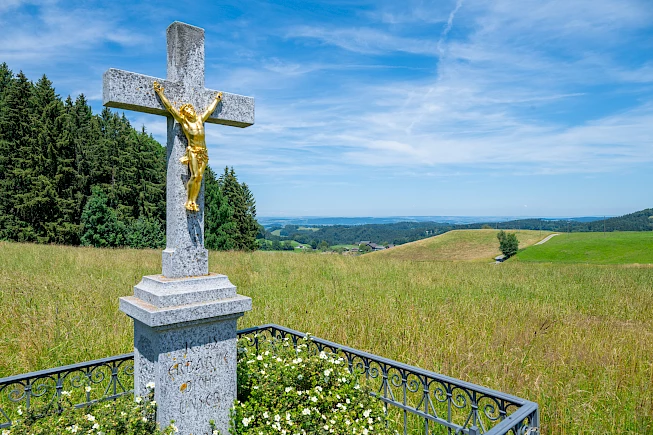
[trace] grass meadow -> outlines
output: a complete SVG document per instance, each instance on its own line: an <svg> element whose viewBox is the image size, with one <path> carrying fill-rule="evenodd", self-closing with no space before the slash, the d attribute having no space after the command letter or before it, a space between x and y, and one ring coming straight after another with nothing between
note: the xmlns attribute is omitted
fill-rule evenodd
<svg viewBox="0 0 653 435"><path fill-rule="evenodd" d="M611 264L653 264L653 232L610 232L608 233L562 233L541 245L535 246L519 253L516 258L520 261L553 262Z"/></svg>
<svg viewBox="0 0 653 435"><path fill-rule="evenodd" d="M485 261L429 261L416 251L416 258L374 254L360 257L312 254L288 255L282 252L220 253L210 254L210 270L228 275L241 294L253 297L254 309L239 321L240 328L265 323L276 323L386 357L523 397L540 403L543 434L632 434L653 433L653 267L641 265L554 264L511 260L498 266ZM114 250L0 243L0 342L1 346L0 377L132 351L132 321L118 310L118 297L128 295L143 275L160 273L160 251Z"/></svg>

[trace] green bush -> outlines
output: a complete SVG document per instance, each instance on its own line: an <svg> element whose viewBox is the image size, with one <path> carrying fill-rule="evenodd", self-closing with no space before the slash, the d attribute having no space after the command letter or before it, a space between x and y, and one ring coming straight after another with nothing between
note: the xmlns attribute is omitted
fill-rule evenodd
<svg viewBox="0 0 653 435"><path fill-rule="evenodd" d="M517 252L519 243L515 233L507 233L502 230L497 234L497 239L499 240L501 252L508 258L514 256Z"/></svg>
<svg viewBox="0 0 653 435"><path fill-rule="evenodd" d="M144 398L140 397L124 396L115 400L102 401L80 409L75 409L70 392L62 391L60 400L43 409L33 408L23 412L19 407L18 412L23 418L14 422L11 428L2 431L1 435L57 435L84 434L107 435L170 435L176 432L176 427L172 424L162 431L156 426L156 404L153 398L153 390L150 388L150 394ZM85 388L90 392L90 386Z"/></svg>
<svg viewBox="0 0 653 435"><path fill-rule="evenodd" d="M296 348L287 340L261 348L257 354L241 340L239 350L238 373L238 399L233 409L231 433L240 435L277 434L370 434L381 435L394 433L388 426L382 403L370 395L368 389L358 383L359 375L349 373L345 360L332 353L309 354L307 341L301 342Z"/></svg>

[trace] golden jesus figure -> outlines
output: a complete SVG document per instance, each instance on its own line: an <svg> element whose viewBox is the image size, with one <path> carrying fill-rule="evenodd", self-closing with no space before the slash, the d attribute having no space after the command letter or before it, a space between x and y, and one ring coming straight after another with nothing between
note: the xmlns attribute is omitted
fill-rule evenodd
<svg viewBox="0 0 653 435"><path fill-rule="evenodd" d="M191 104L184 104L177 110L170 102L164 94L164 89L161 84L155 81L153 85L154 89L164 106L172 115L175 120L180 124L188 142L185 155L179 160L183 164L187 164L190 172L190 177L186 185L187 193L187 200L185 204L185 208L190 211L199 211L199 207L196 203L201 187L202 177L208 163L208 157L205 139L205 135L204 122L208 119L222 99L222 92L217 93L213 102L209 105L201 116L197 115L194 108Z"/></svg>

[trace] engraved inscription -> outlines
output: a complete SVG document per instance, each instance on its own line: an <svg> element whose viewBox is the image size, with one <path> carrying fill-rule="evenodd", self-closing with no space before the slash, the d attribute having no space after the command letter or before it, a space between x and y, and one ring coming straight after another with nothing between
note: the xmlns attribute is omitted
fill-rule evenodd
<svg viewBox="0 0 653 435"><path fill-rule="evenodd" d="M220 380L220 371L224 369L230 360L229 351L225 350L225 342L218 340L217 336L211 335L199 340L185 342L185 347L180 352L167 355L172 359L166 368L168 379L178 392L177 406L179 411L182 415L209 408L214 408L225 404L227 391L224 391L224 380Z"/></svg>

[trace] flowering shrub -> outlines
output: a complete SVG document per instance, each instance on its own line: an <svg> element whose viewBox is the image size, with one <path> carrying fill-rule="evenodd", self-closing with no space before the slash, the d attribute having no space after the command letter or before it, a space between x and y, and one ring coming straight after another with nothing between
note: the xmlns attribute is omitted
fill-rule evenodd
<svg viewBox="0 0 653 435"><path fill-rule="evenodd" d="M370 396L368 388L359 385L359 376L350 373L344 360L334 353L309 354L306 339L295 347L287 340L261 344L258 352L253 351L246 338L239 342L237 371L238 379L238 399L233 407L230 433L234 435L324 435L328 434L389 435L394 433L388 426L382 402ZM177 432L174 422L162 431L157 427L153 383L146 398L126 396L76 409L69 392L62 392L60 400L46 409L17 410L20 416L10 429L1 430L0 435L68 435L72 434L115 435L171 435ZM210 425L215 430L215 424L211 420Z"/></svg>
<svg viewBox="0 0 653 435"><path fill-rule="evenodd" d="M369 395L369 390L359 384L359 377L350 373L344 360L335 354L329 353L309 354L306 339L295 348L288 340L269 344L265 342L256 354L247 341L239 342L238 359L238 397L232 413L232 434L243 435L286 434L290 435L309 434L370 434L381 435L394 433L387 426L382 403Z"/></svg>
<svg viewBox="0 0 653 435"><path fill-rule="evenodd" d="M70 392L62 391L58 410L57 403L45 409L30 409L24 412L18 407L18 412L21 418L13 424L11 428L2 430L1 435L57 435L84 434L107 435L170 435L177 431L173 423L163 431L158 430L156 423L156 404L153 398L153 385L148 385L150 392L146 398L139 397L125 396L118 399L98 403L78 409L74 407ZM89 392L91 387L87 386L85 391Z"/></svg>

